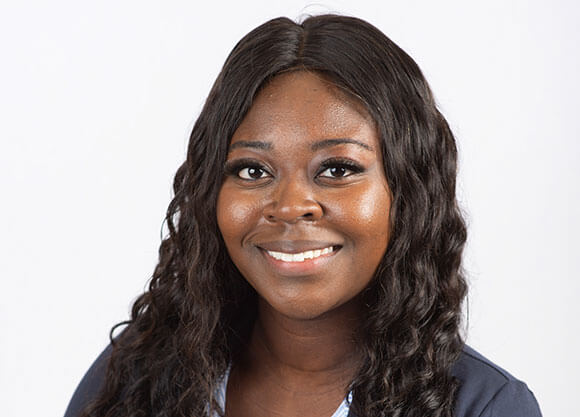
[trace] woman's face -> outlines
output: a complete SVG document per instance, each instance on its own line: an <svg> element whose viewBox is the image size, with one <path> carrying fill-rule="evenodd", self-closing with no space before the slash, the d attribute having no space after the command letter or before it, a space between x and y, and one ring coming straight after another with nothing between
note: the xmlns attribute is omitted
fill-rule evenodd
<svg viewBox="0 0 580 417"><path fill-rule="evenodd" d="M378 136L373 122L361 104L345 97L318 75L300 71L279 75L261 90L248 113L232 137L226 164L226 176L218 197L217 208L218 224L231 258L239 270L264 301L277 311L289 317L303 319L316 318L347 303L367 286L385 252L389 238L389 214L391 199L382 163Z"/></svg>

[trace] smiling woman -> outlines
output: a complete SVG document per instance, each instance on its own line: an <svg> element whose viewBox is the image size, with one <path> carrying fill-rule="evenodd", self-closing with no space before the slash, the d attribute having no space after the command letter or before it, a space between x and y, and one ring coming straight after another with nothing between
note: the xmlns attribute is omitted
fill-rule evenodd
<svg viewBox="0 0 580 417"><path fill-rule="evenodd" d="M186 160L176 173L173 198L166 217L170 233L160 247L160 260L148 290L135 302L130 320L85 376L70 404L66 416L305 416L410 417L540 416L536 401L525 385L465 345L460 335L461 306L467 290L460 263L467 232L455 199L456 149L454 138L415 62L373 26L359 19L324 14L295 23L285 18L271 20L246 35L231 52L193 129Z"/></svg>
<svg viewBox="0 0 580 417"><path fill-rule="evenodd" d="M378 136L374 122L368 115L361 114L335 92L336 88L317 73L296 71L277 76L259 93L248 113L233 135L226 164L226 176L219 194L217 208L218 224L231 258L238 269L265 302L288 317L314 319L348 302L367 287L386 250L389 236L389 220L390 196L382 162Z"/></svg>

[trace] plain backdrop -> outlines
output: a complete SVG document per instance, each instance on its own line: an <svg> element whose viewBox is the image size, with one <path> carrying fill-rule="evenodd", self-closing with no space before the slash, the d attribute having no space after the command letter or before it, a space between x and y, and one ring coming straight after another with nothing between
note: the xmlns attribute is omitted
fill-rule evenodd
<svg viewBox="0 0 580 417"><path fill-rule="evenodd" d="M420 65L457 137L460 154L459 197L470 226L464 265L470 281L468 343L527 383L534 392L546 417L580 415L576 398L580 389L579 286L580 185L579 105L580 87L579 29L580 7L575 1L323 1L319 3L258 1L235 2L71 0L35 1L17 0L0 5L0 283L0 414L4 416L61 416L79 380L107 342L111 325L127 318L131 302L143 291L156 263L164 214L171 197L171 179L184 158L188 133L228 53L242 36L265 20L282 15L296 18L328 11L353 15L370 21L408 52Z"/></svg>

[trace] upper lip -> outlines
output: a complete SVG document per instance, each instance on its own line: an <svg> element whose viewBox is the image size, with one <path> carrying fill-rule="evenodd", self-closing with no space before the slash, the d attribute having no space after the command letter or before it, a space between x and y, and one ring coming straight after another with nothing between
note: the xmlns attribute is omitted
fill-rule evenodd
<svg viewBox="0 0 580 417"><path fill-rule="evenodd" d="M278 240L274 241L269 241L256 243L257 247L270 251L292 253L299 253L307 251L322 249L333 246L339 246L336 243L327 241L313 240Z"/></svg>

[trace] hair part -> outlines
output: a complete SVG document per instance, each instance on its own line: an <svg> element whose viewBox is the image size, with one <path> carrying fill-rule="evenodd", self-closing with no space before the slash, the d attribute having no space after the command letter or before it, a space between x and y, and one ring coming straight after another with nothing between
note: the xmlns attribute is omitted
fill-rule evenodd
<svg viewBox="0 0 580 417"><path fill-rule="evenodd" d="M461 267L461 257L467 231L456 201L457 150L449 125L437 109L430 89L415 61L377 29L361 19L332 15L309 17L299 24L285 18L273 19L256 28L239 41L227 59L191 132L186 161L179 167L173 183L174 196L165 215L169 233L159 248L159 260L147 291L136 300L125 329L117 338L112 338L113 347L105 382L97 399L85 411L84 416L154 415L159 416L208 416L219 408L214 396L223 373L247 340L256 314L256 294L232 263L217 225L216 206L230 139L252 105L254 97L269 80L283 72L302 70L318 73L348 95L360 101L377 125L386 177L392 196L390 219L392 232L386 253L364 295L367 308L360 344L365 359L350 387L355 392L352 408L359 417L390 416L451 417L458 384L449 372L464 346L460 335L461 305L467 290Z"/></svg>

